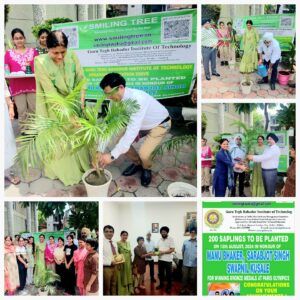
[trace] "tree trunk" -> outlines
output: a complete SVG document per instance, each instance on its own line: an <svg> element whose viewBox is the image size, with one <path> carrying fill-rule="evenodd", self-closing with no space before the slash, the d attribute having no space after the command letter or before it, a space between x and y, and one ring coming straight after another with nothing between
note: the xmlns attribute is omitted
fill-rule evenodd
<svg viewBox="0 0 300 300"><path fill-rule="evenodd" d="M29 232L31 232L31 224L32 220L31 215L31 204L29 201L29 206L26 207L26 212L27 222L27 226L26 230Z"/></svg>
<svg viewBox="0 0 300 300"><path fill-rule="evenodd" d="M13 202L11 201L9 201L5 203L7 207L7 215L8 225L7 223L8 229L8 235L12 236L12 238L15 234L14 223L13 204Z"/></svg>
<svg viewBox="0 0 300 300"><path fill-rule="evenodd" d="M78 21L87 21L88 19L88 5L78 5L77 8L77 15Z"/></svg>
<svg viewBox="0 0 300 300"><path fill-rule="evenodd" d="M218 105L219 117L219 134L224 133L224 104L222 103Z"/></svg>
<svg viewBox="0 0 300 300"><path fill-rule="evenodd" d="M106 17L106 5L97 5L97 18L100 19L105 19Z"/></svg>
<svg viewBox="0 0 300 300"><path fill-rule="evenodd" d="M46 20L46 10L45 5L32 5L33 11L33 19L34 25L37 25L43 23L44 20Z"/></svg>
<svg viewBox="0 0 300 300"><path fill-rule="evenodd" d="M36 203L32 205L34 205L34 230L32 231L37 232L39 231L38 216L38 204Z"/></svg>
<svg viewBox="0 0 300 300"><path fill-rule="evenodd" d="M268 105L269 104L265 103L264 108L265 124L265 131L269 130L268 129L269 121L268 109Z"/></svg>

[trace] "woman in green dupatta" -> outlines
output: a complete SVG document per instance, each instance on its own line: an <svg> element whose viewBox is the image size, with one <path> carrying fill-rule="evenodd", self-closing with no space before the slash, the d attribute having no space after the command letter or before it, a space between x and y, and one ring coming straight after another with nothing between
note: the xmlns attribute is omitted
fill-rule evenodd
<svg viewBox="0 0 300 300"><path fill-rule="evenodd" d="M80 66L78 58L73 51L67 49L68 41L66 36L63 32L57 31L53 31L48 34L47 41L48 54L41 55L35 58L36 94L36 114L41 116L57 119L50 106L46 101L48 96L52 98L56 95L63 97L67 97L71 92L84 78L83 70ZM65 186L76 184L80 182L84 172L89 169L89 157L87 148L83 148L75 154L67 153L50 162L45 165L44 170L45 176L51 179L58 179L63 182ZM84 106L85 93L84 88L81 92L81 105Z"/></svg>
<svg viewBox="0 0 300 300"><path fill-rule="evenodd" d="M124 231L122 231L120 235L121 239L118 243L117 241L118 251L119 253L124 255L125 261L125 263L121 264L119 274L118 272L117 290L118 295L129 295L133 294L133 281L132 270L131 247L129 242L127 241L128 237L128 232Z"/></svg>
<svg viewBox="0 0 300 300"><path fill-rule="evenodd" d="M40 234L39 237L39 244L38 242L35 246L35 260L34 279L34 284L36 287L40 287L40 282L42 279L44 275L45 269L46 271L45 258L45 249L46 247L45 236L44 234Z"/></svg>
<svg viewBox="0 0 300 300"><path fill-rule="evenodd" d="M240 72L248 74L253 72L257 69L258 63L258 58L257 47L259 40L259 36L258 31L253 27L253 23L251 19L246 22L246 26L247 26L243 35L243 40L242 40L244 52L240 65Z"/></svg>
<svg viewBox="0 0 300 300"><path fill-rule="evenodd" d="M251 193L252 197L263 197L265 196L265 192L263 183L262 172L261 163L254 163L253 166L253 170L251 186ZM262 136L258 136L257 140L257 144L251 149L249 154L254 155L260 155L264 153L265 148L264 141L264 137Z"/></svg>

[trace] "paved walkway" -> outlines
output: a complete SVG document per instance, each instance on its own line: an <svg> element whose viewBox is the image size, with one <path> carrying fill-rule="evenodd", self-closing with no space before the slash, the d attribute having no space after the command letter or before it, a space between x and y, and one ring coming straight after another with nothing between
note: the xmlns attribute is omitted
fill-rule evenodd
<svg viewBox="0 0 300 300"><path fill-rule="evenodd" d="M113 180L109 189L109 197L167 197L167 188L170 183L177 181L186 182L196 186L197 182L196 176L191 169L191 160L192 148L189 146L184 146L178 154L167 152L161 157L156 158L153 165L153 176L152 181L148 187L143 187L140 183L140 172L132 176L126 177L121 174L130 163L122 156L106 168L112 173ZM22 182L18 185L14 185L5 180L5 196L12 197L19 197L23 196L28 197L42 196L47 197L87 197L86 191L83 182L73 186L65 187L60 180L52 180L43 176L42 172L36 169L31 169L29 175L25 178L21 178ZM138 149L142 139L134 146ZM173 135L169 134L166 138L169 138Z"/></svg>
<svg viewBox="0 0 300 300"><path fill-rule="evenodd" d="M280 85L276 82L276 89L272 91L269 84L257 84L257 81L262 78L255 73L250 75L250 79L254 82L251 93L247 95L243 95L240 86L240 82L244 76L239 72L239 64L237 62L234 70L229 69L229 66L220 66L219 60L217 63L217 70L221 77L212 76L210 81L206 80L203 70L203 65L202 68L202 98L227 99L242 99L246 98L255 99L269 99L284 98L295 99L295 94L290 94L288 91L289 87Z"/></svg>

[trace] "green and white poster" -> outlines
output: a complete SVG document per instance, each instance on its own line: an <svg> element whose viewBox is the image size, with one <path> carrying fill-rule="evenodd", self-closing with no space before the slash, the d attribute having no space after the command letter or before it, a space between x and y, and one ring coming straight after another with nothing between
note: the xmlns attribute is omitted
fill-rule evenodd
<svg viewBox="0 0 300 300"><path fill-rule="evenodd" d="M244 31L246 27L246 20L252 20L254 26L258 31L261 37L266 32L273 32L275 39L279 41L280 45L282 51L289 51L290 47L289 43L293 43L295 36L296 32L295 27L296 23L295 22L295 14L268 14L264 15L259 15L247 16L235 19L233 23L234 27L237 31L238 36L242 36Z"/></svg>
<svg viewBox="0 0 300 300"><path fill-rule="evenodd" d="M283 202L243 201L225 202L203 202L203 209L203 281L203 295L220 296L238 295L245 296L254 295L267 296L294 295L295 291L294 280L295 268L294 237L294 202Z"/></svg>
<svg viewBox="0 0 300 300"><path fill-rule="evenodd" d="M88 82L88 87L86 95L87 100L98 98L101 91L99 83L106 74L112 72L120 73L127 80L127 86L143 90L158 99L176 97L190 94L192 87L193 79L196 74L196 45L197 9L184 10L146 14L138 16L113 18L60 24L53 25L53 29L60 29L67 35L69 42L69 47L76 51Z"/></svg>

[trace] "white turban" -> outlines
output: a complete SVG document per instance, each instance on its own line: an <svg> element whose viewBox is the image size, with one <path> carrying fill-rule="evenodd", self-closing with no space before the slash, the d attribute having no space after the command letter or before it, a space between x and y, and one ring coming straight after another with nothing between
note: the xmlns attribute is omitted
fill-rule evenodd
<svg viewBox="0 0 300 300"><path fill-rule="evenodd" d="M263 37L263 41L272 41L273 39L273 33L269 32L265 32L267 33L264 33Z"/></svg>

